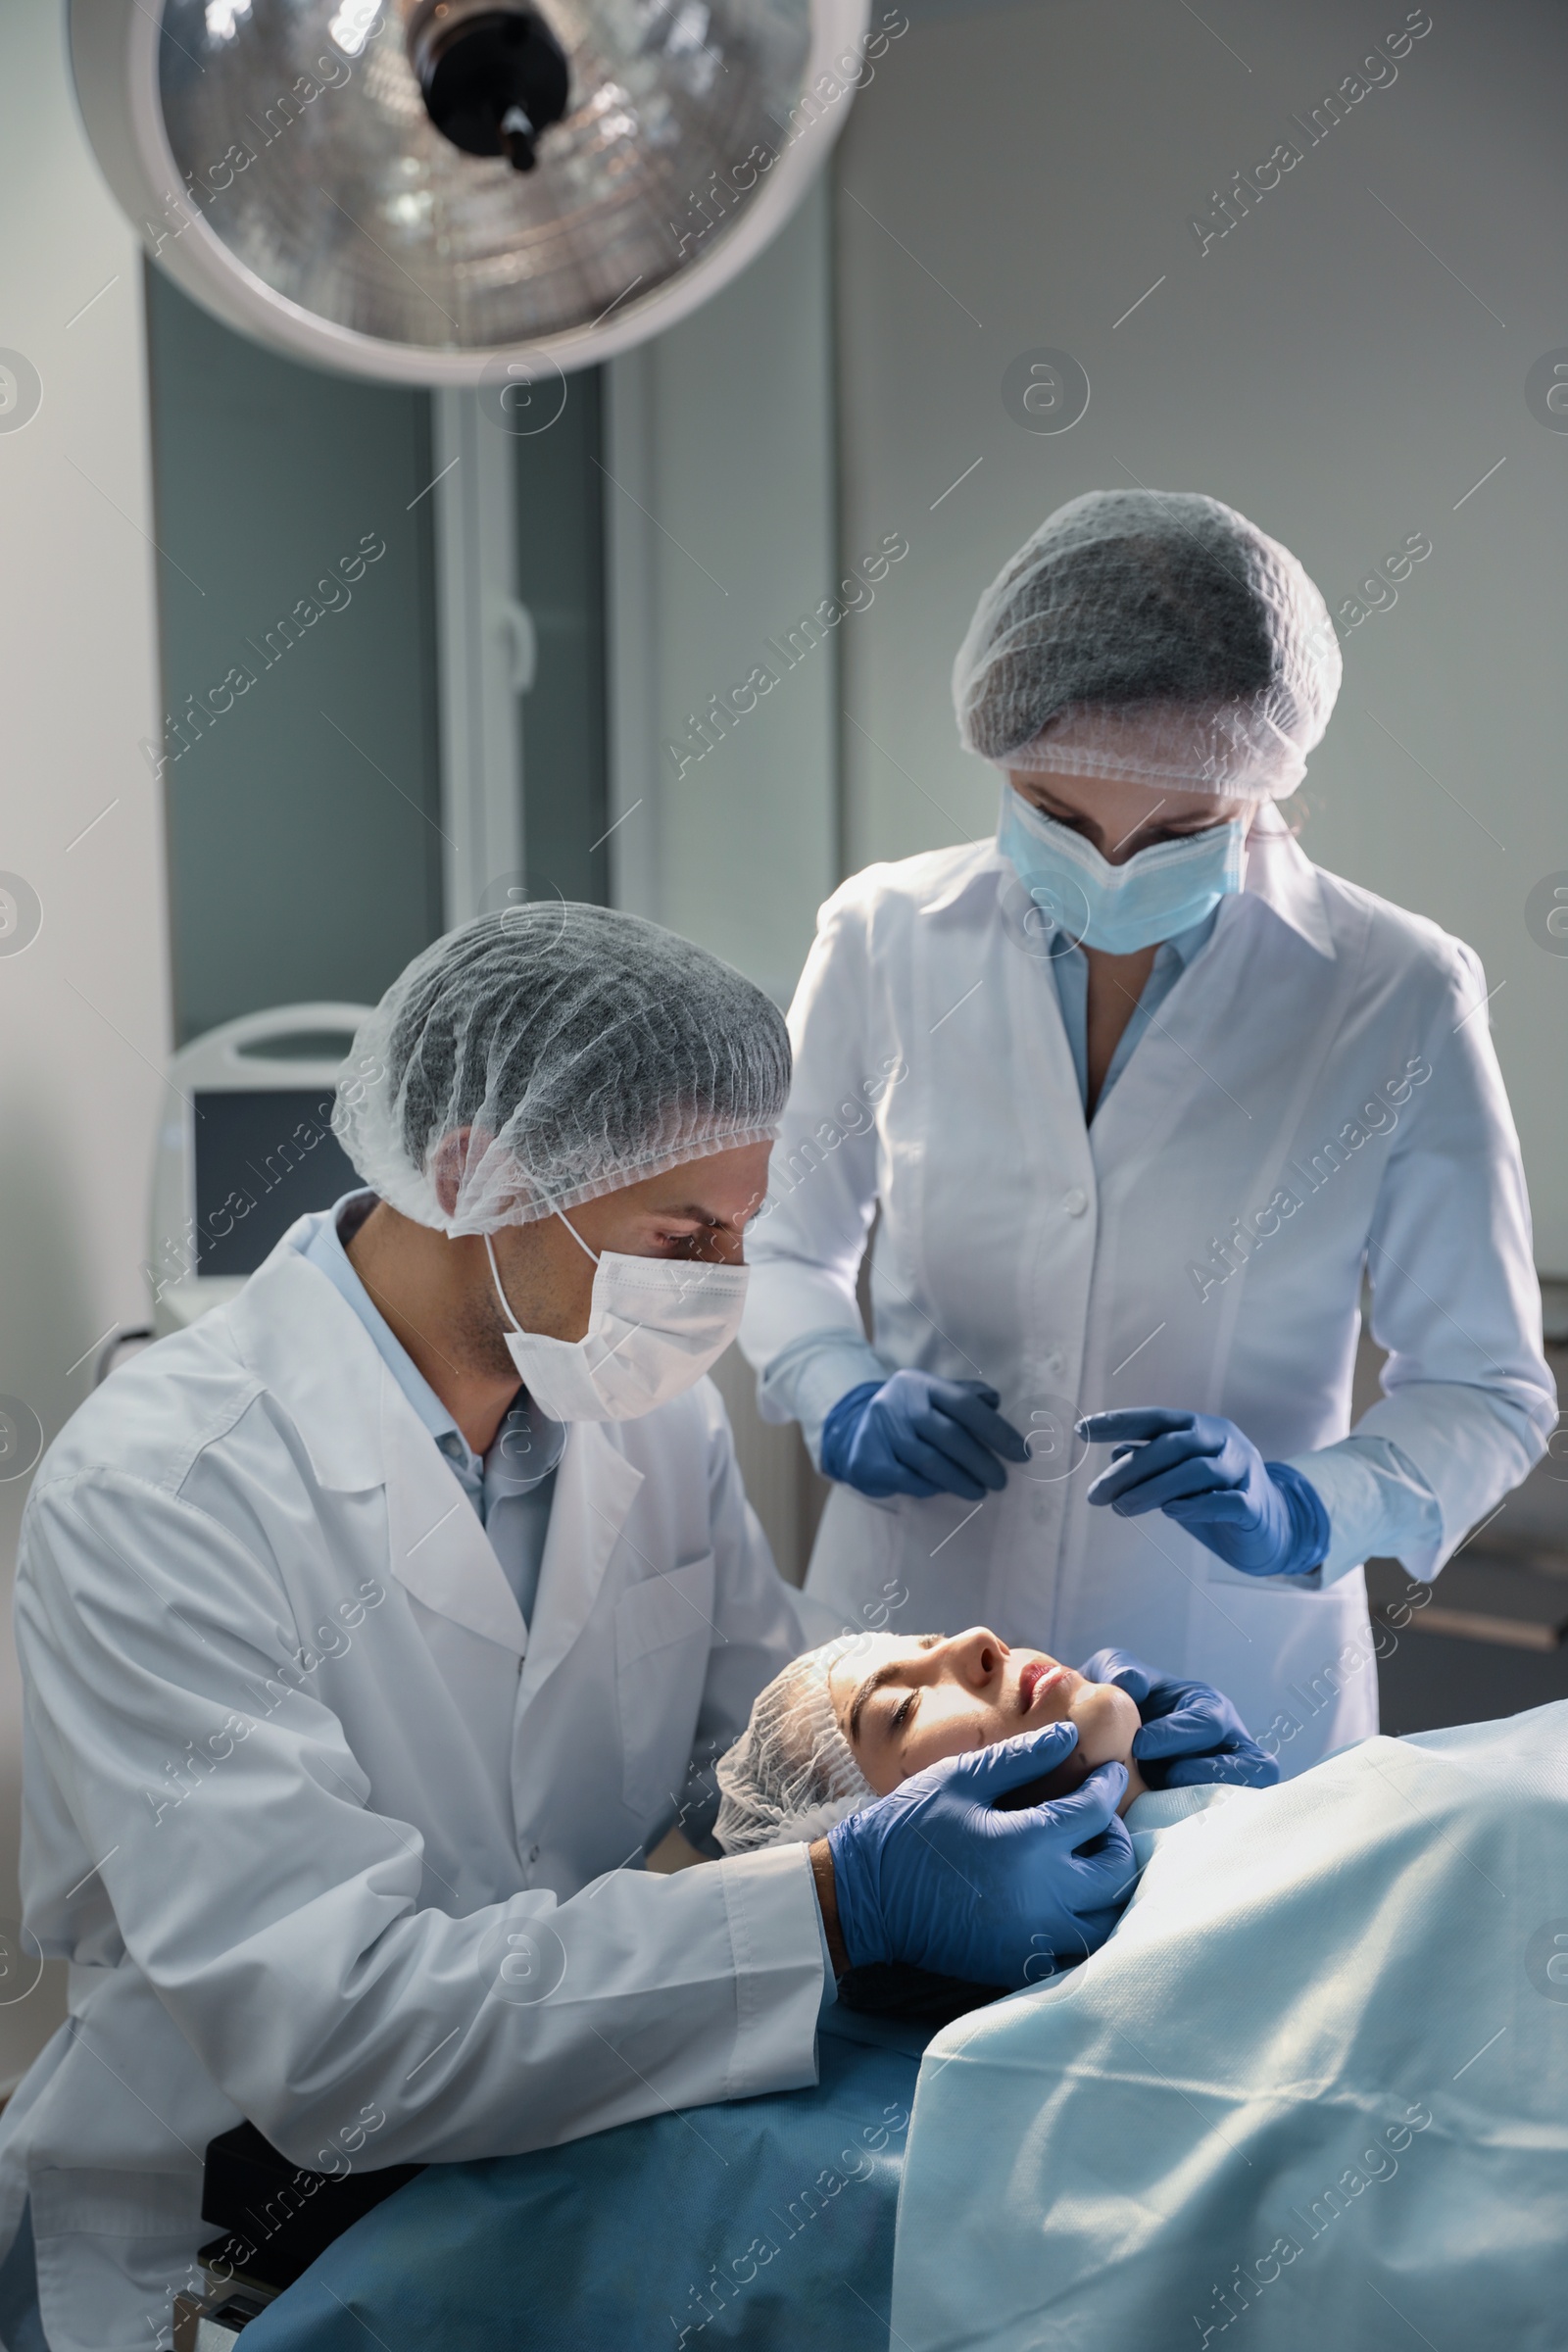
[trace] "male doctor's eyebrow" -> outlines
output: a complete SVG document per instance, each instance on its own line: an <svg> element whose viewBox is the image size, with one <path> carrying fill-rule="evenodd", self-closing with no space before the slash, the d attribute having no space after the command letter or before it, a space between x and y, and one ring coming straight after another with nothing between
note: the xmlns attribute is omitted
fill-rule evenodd
<svg viewBox="0 0 1568 2352"><path fill-rule="evenodd" d="M738 1220L720 1215L709 1206L694 1203L676 1207L661 1207L648 1212L653 1223L663 1225L689 1222L698 1226L706 1233L719 1235L740 1235L754 1212L749 1208ZM696 1240L701 1238L700 1233L685 1238Z"/></svg>
<svg viewBox="0 0 1568 2352"><path fill-rule="evenodd" d="M848 1722L849 1737L852 1744L858 1742L863 1710L870 1697L904 1670L905 1660L895 1659L874 1670L863 1679L858 1688L850 1708ZM946 1637L937 1634L919 1638L914 1646L925 1651L935 1646Z"/></svg>

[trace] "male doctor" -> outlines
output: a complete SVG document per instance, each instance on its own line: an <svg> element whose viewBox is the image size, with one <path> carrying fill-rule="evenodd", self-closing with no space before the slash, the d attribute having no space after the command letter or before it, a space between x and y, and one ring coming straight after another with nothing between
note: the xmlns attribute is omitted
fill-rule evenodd
<svg viewBox="0 0 1568 2352"><path fill-rule="evenodd" d="M1114 1765L1060 1803L992 1812L991 1800L1059 1763L1074 1737L1063 1725L924 1775L813 1847L786 1846L662 1878L637 1866L675 1821L700 1841L716 1800L707 1769L801 1636L739 1479L722 1406L702 1375L734 1334L747 1280L741 1249L789 1084L789 1046L777 1009L735 971L649 923L596 907L550 906L476 920L417 957L364 1028L339 1097L338 1130L368 1189L293 1227L236 1300L119 1372L71 1421L40 1468L25 1519L16 1619L25 1689L24 1886L29 1932L70 1965L70 2017L22 2083L0 2127L0 2331L15 2352L146 2352L200 2246L205 2145L245 2117L303 2168L467 2159L542 2147L668 2108L812 2083L817 2015L844 1966L899 1958L971 1980L1019 1984L1045 1945L1082 1953L1103 1939L1132 1874ZM1229 1747L1200 1777L1249 1777L1240 1728L1213 1693L1144 1689L1165 1748Z"/></svg>

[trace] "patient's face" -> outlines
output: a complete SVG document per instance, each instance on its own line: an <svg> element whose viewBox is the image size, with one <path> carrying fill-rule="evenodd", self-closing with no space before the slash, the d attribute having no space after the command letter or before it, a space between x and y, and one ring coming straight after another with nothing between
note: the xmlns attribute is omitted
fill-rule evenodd
<svg viewBox="0 0 1568 2352"><path fill-rule="evenodd" d="M1130 1750L1141 1722L1136 1702L1117 1687L1094 1683L1037 1649L1008 1646L985 1627L951 1637L868 1636L831 1666L829 1686L838 1721L866 1779L879 1795L888 1793L906 1778L942 1758L985 1747L1055 1722L1070 1721L1078 1728L1078 1744L1046 1785L1046 1795L1064 1795L1100 1764L1116 1759L1128 1767L1129 1781L1121 1811L1145 1788Z"/></svg>

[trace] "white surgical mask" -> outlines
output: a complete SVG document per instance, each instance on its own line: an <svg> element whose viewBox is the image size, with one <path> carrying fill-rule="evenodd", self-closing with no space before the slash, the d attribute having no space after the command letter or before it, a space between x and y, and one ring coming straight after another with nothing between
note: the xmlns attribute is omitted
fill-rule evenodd
<svg viewBox="0 0 1568 2352"><path fill-rule="evenodd" d="M1010 787L1005 788L999 843L1039 906L1073 941L1109 954L1126 955L1174 937L1206 917L1225 896L1241 891L1245 880L1248 820L1242 817L1176 840L1159 842L1137 852L1121 865L1112 865L1079 832L1045 815Z"/></svg>
<svg viewBox="0 0 1568 2352"><path fill-rule="evenodd" d="M592 1251L564 1215L560 1219L596 1266L586 1336L572 1343L524 1330L517 1322L502 1286L489 1235L485 1244L498 1296L512 1327L504 1336L517 1373L542 1413L562 1423L632 1419L671 1399L694 1385L731 1343L739 1328L749 1278L748 1267Z"/></svg>

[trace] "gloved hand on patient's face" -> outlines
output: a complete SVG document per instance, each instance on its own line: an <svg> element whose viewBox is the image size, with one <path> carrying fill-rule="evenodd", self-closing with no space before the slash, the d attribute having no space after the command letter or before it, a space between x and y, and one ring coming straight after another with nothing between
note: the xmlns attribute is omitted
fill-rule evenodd
<svg viewBox="0 0 1568 2352"><path fill-rule="evenodd" d="M1044 1980L1104 1942L1135 1881L1131 1841L1115 1811L1128 1786L1127 1768L1115 1761L1097 1767L1074 1792L1056 1801L1001 1810L1004 1799L1064 1764L1078 1741L1076 1726L1064 1722L974 1753L945 1759L905 1780L895 1791L838 1823L829 1834L840 1934L852 1968L897 1960L971 1984L1013 1987Z"/></svg>
<svg viewBox="0 0 1568 2352"><path fill-rule="evenodd" d="M1125 1651L1106 1646L1085 1661L1082 1672L1092 1684L1113 1684L1137 1702L1142 1726L1132 1741L1132 1753L1149 1788L1156 1789L1222 1783L1262 1788L1280 1781L1280 1765L1251 1739L1231 1700L1205 1683L1161 1676Z"/></svg>
<svg viewBox="0 0 1568 2352"><path fill-rule="evenodd" d="M1145 1786L1131 1752L1140 1725L1137 1701L1109 1683L1099 1685L1037 1650L1011 1647L982 1626L956 1636L850 1635L796 1659L758 1698L747 1731L717 1765L721 1801L714 1836L726 1854L828 1837L844 1944L855 1967L892 1959L977 1984L1013 1985L1040 1981L1102 1942L1133 1885L1131 1846L1117 1815Z"/></svg>
<svg viewBox="0 0 1568 2352"><path fill-rule="evenodd" d="M1300 1575L1320 1566L1330 1546L1329 1512L1309 1481L1287 1464L1266 1461L1236 1424L1222 1417L1165 1408L1132 1408L1090 1415L1077 1424L1078 1434L1091 1444L1109 1444L1117 1456L1088 1489L1088 1501L1129 1517L1158 1510L1185 1527L1231 1567L1254 1576Z"/></svg>
<svg viewBox="0 0 1568 2352"><path fill-rule="evenodd" d="M980 1380L954 1381L906 1367L882 1382L863 1383L839 1398L823 1425L818 1454L824 1475L878 1499L901 1493L924 1498L944 1491L976 1502L1006 1484L1005 1460L1023 1462L1027 1457L1024 1440L996 1410L1000 1393Z"/></svg>

